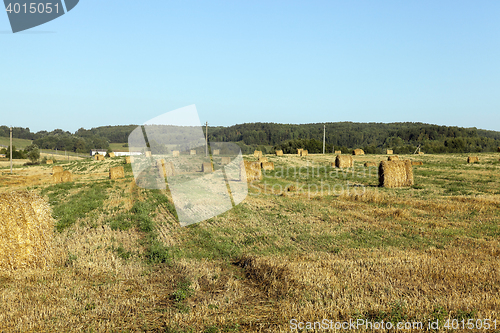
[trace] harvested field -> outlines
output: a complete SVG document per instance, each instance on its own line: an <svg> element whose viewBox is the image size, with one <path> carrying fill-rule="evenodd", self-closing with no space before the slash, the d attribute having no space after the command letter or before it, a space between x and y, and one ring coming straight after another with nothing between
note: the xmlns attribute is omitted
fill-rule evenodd
<svg viewBox="0 0 500 333"><path fill-rule="evenodd" d="M394 161L382 161L379 167L379 184L380 186L389 188L406 187L414 185L413 173L411 161L407 160L401 161L398 160Z"/></svg>

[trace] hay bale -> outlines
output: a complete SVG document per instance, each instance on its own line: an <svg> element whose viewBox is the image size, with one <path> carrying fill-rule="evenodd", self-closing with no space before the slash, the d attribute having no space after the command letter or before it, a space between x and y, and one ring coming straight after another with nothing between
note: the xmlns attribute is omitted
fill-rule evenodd
<svg viewBox="0 0 500 333"><path fill-rule="evenodd" d="M469 156L467 160L467 163L479 163L479 158L476 156Z"/></svg>
<svg viewBox="0 0 500 333"><path fill-rule="evenodd" d="M218 150L214 150L213 152L213 155L220 155L220 150L216 149Z"/></svg>
<svg viewBox="0 0 500 333"><path fill-rule="evenodd" d="M44 268L50 265L54 258L53 231L54 229L54 222L52 215L50 206L38 194L23 191L0 194L0 269L7 269L38 268Z"/></svg>
<svg viewBox="0 0 500 333"><path fill-rule="evenodd" d="M335 154L339 155L343 153L339 150L340 151L335 151Z"/></svg>
<svg viewBox="0 0 500 333"><path fill-rule="evenodd" d="M196 155L196 150L190 150L190 155Z"/></svg>
<svg viewBox="0 0 500 333"><path fill-rule="evenodd" d="M302 150L301 152L301 156L308 156L308 151L306 150Z"/></svg>
<svg viewBox="0 0 500 333"><path fill-rule="evenodd" d="M46 160L46 164L53 164L53 160Z"/></svg>
<svg viewBox="0 0 500 333"><path fill-rule="evenodd" d="M422 152L418 152L419 155L424 155L426 153Z"/></svg>
<svg viewBox="0 0 500 333"><path fill-rule="evenodd" d="M412 161L412 166L423 165L423 162L421 161Z"/></svg>
<svg viewBox="0 0 500 333"><path fill-rule="evenodd" d="M53 173L52 177L52 181L57 184L62 183L62 180L63 172L56 172L58 173Z"/></svg>
<svg viewBox="0 0 500 333"><path fill-rule="evenodd" d="M62 173L64 171L62 166L53 166L52 170L52 174L58 173Z"/></svg>
<svg viewBox="0 0 500 333"><path fill-rule="evenodd" d="M388 161L397 161L399 160L399 156L395 155L396 156L390 156L388 157Z"/></svg>
<svg viewBox="0 0 500 333"><path fill-rule="evenodd" d="M261 164L261 168L264 170L274 170L274 163L272 162L262 162Z"/></svg>
<svg viewBox="0 0 500 333"><path fill-rule="evenodd" d="M393 154L393 150L391 150L387 149L386 152L387 155L392 155Z"/></svg>
<svg viewBox="0 0 500 333"><path fill-rule="evenodd" d="M178 151L174 151L172 153L174 158L175 157L179 157L180 156L180 152Z"/></svg>
<svg viewBox="0 0 500 333"><path fill-rule="evenodd" d="M262 151L259 151L255 150L253 155L254 155L255 158L259 158L258 159L262 157Z"/></svg>
<svg viewBox="0 0 500 333"><path fill-rule="evenodd" d="M104 155L96 154L94 156L95 160L100 161L105 159Z"/></svg>
<svg viewBox="0 0 500 333"><path fill-rule="evenodd" d="M125 159L125 164L129 164L133 163L133 156L126 156Z"/></svg>
<svg viewBox="0 0 500 333"><path fill-rule="evenodd" d="M244 169L245 167L247 181L249 182L262 179L261 164L258 162L256 162L244 161Z"/></svg>
<svg viewBox="0 0 500 333"><path fill-rule="evenodd" d="M361 149L354 149L353 151L353 155L363 155L365 154L363 150Z"/></svg>
<svg viewBox="0 0 500 333"><path fill-rule="evenodd" d="M213 167L211 162L206 162L202 163L202 172L209 173L209 172L213 172Z"/></svg>
<svg viewBox="0 0 500 333"><path fill-rule="evenodd" d="M267 157L261 157L257 160L262 163L264 162L268 162L268 161Z"/></svg>
<svg viewBox="0 0 500 333"><path fill-rule="evenodd" d="M363 165L366 167L376 167L377 165L377 163L373 162L367 162Z"/></svg>
<svg viewBox="0 0 500 333"><path fill-rule="evenodd" d="M396 161L381 161L379 168L379 185L387 188L408 187L414 185L412 165L410 160Z"/></svg>
<svg viewBox="0 0 500 333"><path fill-rule="evenodd" d="M231 158L229 157L222 157L221 161L221 165L226 165L230 163L231 162Z"/></svg>
<svg viewBox="0 0 500 333"><path fill-rule="evenodd" d="M353 160L352 156L348 155L337 155L336 158L335 163L335 167L338 168L349 168L353 167Z"/></svg>
<svg viewBox="0 0 500 333"><path fill-rule="evenodd" d="M73 177L71 171L64 171L62 174L62 182L71 182L73 181Z"/></svg>
<svg viewBox="0 0 500 333"><path fill-rule="evenodd" d="M283 155L283 150L276 150L275 152L276 156L283 156L284 154Z"/></svg>
<svg viewBox="0 0 500 333"><path fill-rule="evenodd" d="M151 151L146 151L145 154L146 157L152 157L152 155Z"/></svg>
<svg viewBox="0 0 500 333"><path fill-rule="evenodd" d="M115 157L115 153L113 152L112 152L108 154L110 158L114 158Z"/></svg>
<svg viewBox="0 0 500 333"><path fill-rule="evenodd" d="M303 155L302 154L303 149L297 149L297 155L299 156Z"/></svg>
<svg viewBox="0 0 500 333"><path fill-rule="evenodd" d="M112 179L116 179L123 178L125 177L124 170L123 166L120 166L116 167L111 167L109 170L109 178Z"/></svg>

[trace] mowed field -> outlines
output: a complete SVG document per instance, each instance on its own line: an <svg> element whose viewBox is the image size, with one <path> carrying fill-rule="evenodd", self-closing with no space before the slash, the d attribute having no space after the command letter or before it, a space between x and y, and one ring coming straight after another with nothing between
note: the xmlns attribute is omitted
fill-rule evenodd
<svg viewBox="0 0 500 333"><path fill-rule="evenodd" d="M39 332L291 332L291 322L315 322L327 319L334 323L352 320L423 323L423 330L428 330L428 322L439 320L441 328L447 320L490 319L491 332L500 332L500 154L477 154L480 163L466 164L467 154L399 156L424 163L413 167L415 184L412 188L390 189L378 187L377 167L365 168L364 163L386 161L387 155L354 156L355 169L341 170L329 166L335 159L334 155L266 157L275 164L275 171L266 171L263 180L251 183L246 200L226 213L194 225L180 228L169 191L145 190L136 186L130 165L123 165L124 158L113 158L102 161L83 160L57 163L74 174L74 183L51 184L51 165L16 168L11 176L8 169L0 169L0 192L30 189L44 196L51 205L55 222L55 247L57 254L53 266L45 270L0 271L0 331ZM109 166L125 166L125 179L108 180ZM404 332L422 331L415 327ZM330 331L317 328L305 331Z"/></svg>

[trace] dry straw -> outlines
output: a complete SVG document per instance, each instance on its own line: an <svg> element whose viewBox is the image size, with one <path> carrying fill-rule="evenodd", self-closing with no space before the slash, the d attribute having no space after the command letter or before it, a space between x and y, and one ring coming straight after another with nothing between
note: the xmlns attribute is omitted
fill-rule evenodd
<svg viewBox="0 0 500 333"><path fill-rule="evenodd" d="M339 150L340 151L335 151L335 154L339 155L343 153Z"/></svg>
<svg viewBox="0 0 500 333"><path fill-rule="evenodd" d="M479 163L479 158L476 156L469 156L467 160L467 163Z"/></svg>
<svg viewBox="0 0 500 333"><path fill-rule="evenodd" d="M95 160L100 161L105 159L105 158L104 156L99 154L95 154L95 156L94 154Z"/></svg>
<svg viewBox="0 0 500 333"><path fill-rule="evenodd" d="M202 172L209 173L209 172L213 172L213 167L211 162L204 162L202 165Z"/></svg>
<svg viewBox="0 0 500 333"><path fill-rule="evenodd" d="M196 155L196 150L190 150L190 155Z"/></svg>
<svg viewBox="0 0 500 333"><path fill-rule="evenodd" d="M72 182L73 180L73 176L71 172L72 171L64 171L62 174L62 182Z"/></svg>
<svg viewBox="0 0 500 333"><path fill-rule="evenodd" d="M256 162L244 161L244 168L246 172L246 177L248 182L249 182L262 179L261 164L262 163Z"/></svg>
<svg viewBox="0 0 500 333"><path fill-rule="evenodd" d="M299 156L303 155L302 154L303 149L297 149L297 155Z"/></svg>
<svg viewBox="0 0 500 333"><path fill-rule="evenodd" d="M390 156L388 157L388 161L397 161L399 160L399 156L395 155L396 156Z"/></svg>
<svg viewBox="0 0 500 333"><path fill-rule="evenodd" d="M283 150L276 150L275 152L276 156L283 156L284 154L283 155Z"/></svg>
<svg viewBox="0 0 500 333"><path fill-rule="evenodd" d="M46 160L46 164L53 164L53 160Z"/></svg>
<svg viewBox="0 0 500 333"><path fill-rule="evenodd" d="M418 152L419 155L424 155L426 153L422 152Z"/></svg>
<svg viewBox="0 0 500 333"><path fill-rule="evenodd" d="M117 167L113 167L109 169L109 178L112 179L117 179L124 178L125 176L124 170L123 166L119 166Z"/></svg>
<svg viewBox="0 0 500 333"><path fill-rule="evenodd" d="M354 164L352 156L348 155L337 155L336 158L335 163L335 167L340 168L350 168L354 166Z"/></svg>
<svg viewBox="0 0 500 333"><path fill-rule="evenodd" d="M174 157L179 157L180 153L179 151L174 151L172 152L173 156Z"/></svg>
<svg viewBox="0 0 500 333"><path fill-rule="evenodd" d="M221 160L221 165L226 165L230 163L231 162L231 158L229 157L222 157Z"/></svg>
<svg viewBox="0 0 500 333"><path fill-rule="evenodd" d="M366 167L373 167L377 166L377 163L373 162L367 162L363 165Z"/></svg>
<svg viewBox="0 0 500 333"><path fill-rule="evenodd" d="M145 154L146 157L151 157L152 155L151 151L146 151Z"/></svg>
<svg viewBox="0 0 500 333"><path fill-rule="evenodd" d="M268 162L268 161L267 157L260 157L258 161L262 163L264 162Z"/></svg>
<svg viewBox="0 0 500 333"><path fill-rule="evenodd" d="M131 156L126 156L125 159L125 163L127 164L131 164L133 161L133 157Z"/></svg>
<svg viewBox="0 0 500 333"><path fill-rule="evenodd" d="M354 149L353 151L353 155L363 155L365 154L363 150L361 149Z"/></svg>
<svg viewBox="0 0 500 333"><path fill-rule="evenodd" d="M379 185L384 187L393 188L402 187L406 187L414 185L412 165L410 160L404 160L402 161L381 161L379 168Z"/></svg>
<svg viewBox="0 0 500 333"><path fill-rule="evenodd" d="M254 153L254 157L259 159L260 158L262 157L262 151L259 151L255 150Z"/></svg>
<svg viewBox="0 0 500 333"><path fill-rule="evenodd" d="M38 195L32 192L14 192L8 193L0 194L0 269L9 270L27 268L45 268L51 264L54 256L53 237L54 221L52 217L50 206Z"/></svg>
<svg viewBox="0 0 500 333"><path fill-rule="evenodd" d="M53 166L52 170L52 174L58 173L58 172L62 173L64 171L62 166Z"/></svg>
<svg viewBox="0 0 500 333"><path fill-rule="evenodd" d="M274 163L272 162L262 162L261 165L263 170L274 170Z"/></svg>
<svg viewBox="0 0 500 333"><path fill-rule="evenodd" d="M115 153L114 152L110 152L109 155L110 158L114 158L115 157Z"/></svg>
<svg viewBox="0 0 500 333"><path fill-rule="evenodd" d="M305 149L301 150L301 152L300 156L308 156L308 150L303 150Z"/></svg>
<svg viewBox="0 0 500 333"><path fill-rule="evenodd" d="M214 150L213 153L213 155L219 155L220 154L220 150L216 149L218 150Z"/></svg>
<svg viewBox="0 0 500 333"><path fill-rule="evenodd" d="M63 172L56 172L58 173L53 173L52 178L53 182L57 184L60 183L62 183L62 180Z"/></svg>
<svg viewBox="0 0 500 333"><path fill-rule="evenodd" d="M421 161L412 161L412 166L423 165L423 162Z"/></svg>
<svg viewBox="0 0 500 333"><path fill-rule="evenodd" d="M388 155L392 155L393 154L393 150L388 150L390 149L386 150L386 154Z"/></svg>

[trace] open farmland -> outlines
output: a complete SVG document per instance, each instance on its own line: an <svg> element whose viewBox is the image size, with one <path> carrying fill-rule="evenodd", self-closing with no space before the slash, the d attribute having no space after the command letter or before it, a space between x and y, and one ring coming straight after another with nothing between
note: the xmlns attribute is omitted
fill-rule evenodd
<svg viewBox="0 0 500 333"><path fill-rule="evenodd" d="M184 228L180 227L168 191L140 189L135 185L130 164L123 165L124 158L111 158L104 161L78 160L56 164L72 172L74 182L51 184L52 165L15 168L12 176L6 168L0 170L0 192L29 189L45 197L51 206L56 223L55 240L56 262L47 270L0 271L0 331L108 331L112 332L143 331L166 332L290 332L290 321L314 322L329 319L335 322L353 320L424 322L451 319L495 319L500 332L500 153L478 154L479 163L467 164L467 154L427 155L399 155L400 159L422 161L423 165L413 167L415 183L412 187L392 189L378 187L378 167L363 168L364 163L387 160L387 155L354 155L354 169L334 169L335 155L266 156L275 166L274 171L265 171L263 180L250 183L248 198L235 208L219 216ZM109 181L108 170L115 166L125 166L125 178Z"/></svg>

